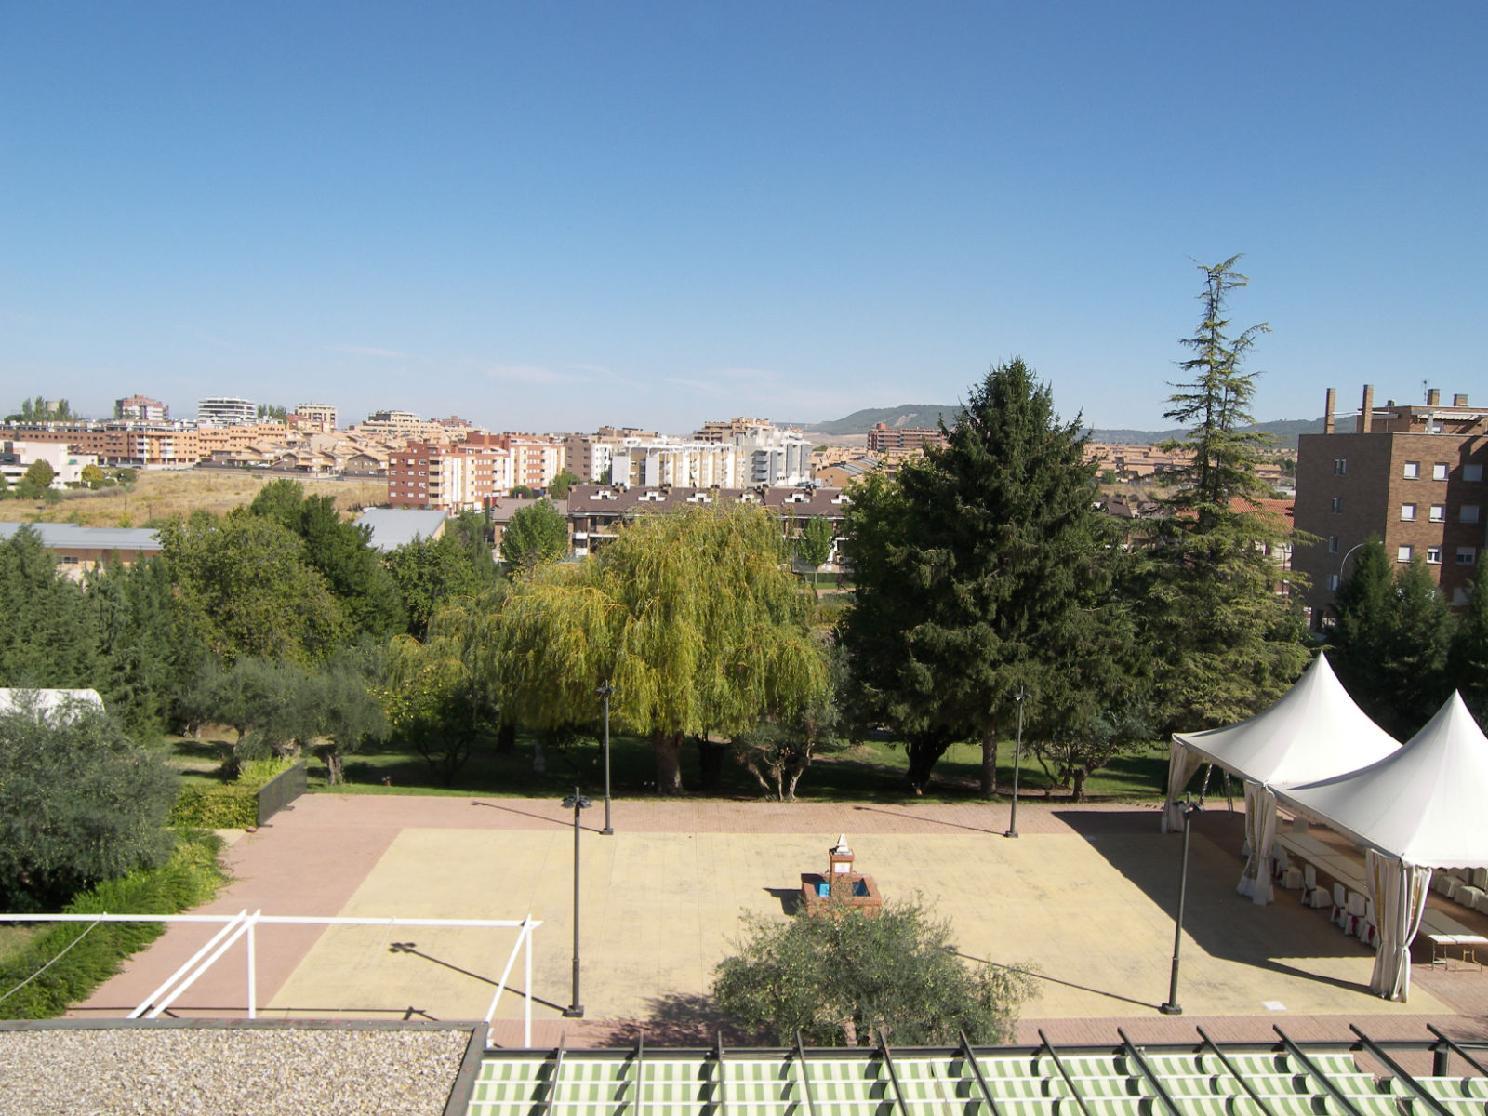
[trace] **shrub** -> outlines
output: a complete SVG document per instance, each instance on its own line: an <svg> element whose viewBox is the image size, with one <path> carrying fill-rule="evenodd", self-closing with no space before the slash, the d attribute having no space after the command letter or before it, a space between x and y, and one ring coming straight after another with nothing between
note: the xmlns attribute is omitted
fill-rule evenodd
<svg viewBox="0 0 1488 1116"><path fill-rule="evenodd" d="M164 932L161 923L98 923L91 926L73 923L54 925L28 942L24 949L0 966L0 1017L21 1019L54 1017L81 1000L120 969L124 960ZM194 833L181 836L168 860L158 868L140 870L100 884L76 897L65 909L69 913L177 913L211 899L225 878L216 860L221 843L211 834Z"/></svg>
<svg viewBox="0 0 1488 1116"><path fill-rule="evenodd" d="M955 1043L963 1031L974 1044L996 1043L1010 1037L1018 1006L1032 992L1026 968L965 963L951 945L948 924L915 902L887 903L877 915L853 910L819 915L797 914L784 923L758 918L747 920L747 937L739 954L722 962L715 971L714 994L720 1008L744 1029L789 1044L798 1030L807 1043L824 1045L872 1043L876 1037L902 1045Z"/></svg>
<svg viewBox="0 0 1488 1116"><path fill-rule="evenodd" d="M99 710L77 706L48 716L33 708L0 715L0 902L54 906L86 887L137 869L158 866L170 852L170 837L163 827L174 795L174 777L155 755L130 740L113 720Z"/></svg>

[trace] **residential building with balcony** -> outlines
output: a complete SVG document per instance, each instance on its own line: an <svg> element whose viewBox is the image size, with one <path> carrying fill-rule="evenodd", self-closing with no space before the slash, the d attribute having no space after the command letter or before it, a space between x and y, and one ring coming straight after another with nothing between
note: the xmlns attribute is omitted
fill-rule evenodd
<svg viewBox="0 0 1488 1116"><path fill-rule="evenodd" d="M1420 557L1450 605L1465 605L1471 581L1488 541L1488 487L1483 476L1488 463L1488 409L1471 407L1467 394L1456 394L1451 405L1442 404L1440 390L1429 390L1425 406L1389 403L1378 409L1372 385L1363 388L1360 410L1348 430L1342 429L1333 388L1326 393L1324 433L1299 436L1295 517L1297 530L1316 536L1317 542L1295 548L1293 566L1312 580L1307 595L1314 627L1327 627L1333 622L1336 590L1348 574L1349 559L1365 541L1381 540L1388 558L1402 565Z"/></svg>
<svg viewBox="0 0 1488 1116"><path fill-rule="evenodd" d="M114 419L140 422L159 423L169 421L169 407L163 402L138 394L115 400L113 414Z"/></svg>
<svg viewBox="0 0 1488 1116"><path fill-rule="evenodd" d="M199 425L225 426L256 423L258 418L256 403L237 397L208 397L198 400L196 420Z"/></svg>
<svg viewBox="0 0 1488 1116"><path fill-rule="evenodd" d="M323 403L300 403L295 408L294 413L299 419L299 428L308 432L327 434L335 432L338 424L338 410L334 405Z"/></svg>
<svg viewBox="0 0 1488 1116"><path fill-rule="evenodd" d="M880 421L868 432L867 449L875 454L899 451L921 451L931 445L940 446L946 444L947 436L937 428L890 427Z"/></svg>

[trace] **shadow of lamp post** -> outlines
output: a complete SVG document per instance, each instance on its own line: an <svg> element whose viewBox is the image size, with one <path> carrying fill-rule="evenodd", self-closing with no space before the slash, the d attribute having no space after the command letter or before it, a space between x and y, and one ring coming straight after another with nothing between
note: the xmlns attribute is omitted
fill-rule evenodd
<svg viewBox="0 0 1488 1116"><path fill-rule="evenodd" d="M591 806L591 800L580 793L576 786L574 792L563 800L562 806L573 809L574 852L573 875L574 888L573 899L573 940L571 1004L561 1012L566 1018L581 1018L584 1014L580 993L580 836L581 832L580 815L582 810Z"/></svg>
<svg viewBox="0 0 1488 1116"><path fill-rule="evenodd" d="M1021 754L1021 740L1023 728L1023 716L1024 702L1026 695L1024 687L1020 684L1019 689L1015 697L1017 704L1017 729L1015 743L1015 761L1011 811L1009 828L1003 833L1006 838L1018 838L1017 819Z"/></svg>
<svg viewBox="0 0 1488 1116"><path fill-rule="evenodd" d="M1165 1015L1182 1015L1182 1009L1178 1001L1178 988L1181 939L1186 898L1186 884L1190 850L1192 818L1201 808L1197 803L1187 802L1183 806L1184 832L1183 850L1180 871L1180 884L1176 919L1169 994L1168 1000L1159 1006L1159 1011Z"/></svg>
<svg viewBox="0 0 1488 1116"><path fill-rule="evenodd" d="M611 767L610 744L610 698L614 691L608 678L596 689L595 694L603 700L603 740L602 744L604 772L604 825L601 831L602 835L613 835L611 820Z"/></svg>

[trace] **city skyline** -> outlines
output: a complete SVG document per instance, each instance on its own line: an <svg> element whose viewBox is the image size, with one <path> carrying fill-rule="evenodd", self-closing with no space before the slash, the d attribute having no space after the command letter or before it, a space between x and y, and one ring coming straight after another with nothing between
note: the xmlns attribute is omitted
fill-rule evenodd
<svg viewBox="0 0 1488 1116"><path fill-rule="evenodd" d="M13 110L0 125L0 382L13 400L40 393L102 416L118 396L143 391L187 417L200 397L231 394L269 403L333 402L347 421L388 406L510 429L583 430L608 422L684 431L718 415L761 414L783 422L825 421L868 406L956 402L990 364L1021 354L1053 387L1060 412L1099 427L1164 428L1163 404L1197 312L1194 262L1242 253L1253 285L1234 300L1236 323L1272 323L1256 352L1258 420L1314 417L1324 387L1364 381L1405 400L1426 380L1449 390L1481 373L1474 324L1484 313L1474 266L1488 242L1480 191L1488 157L1470 122L1482 113L1473 50L1488 29L1488 9L1453 2L1425 10L1333 5L1183 12L1156 5L1029 10L1008 6L737 11L496 8L295 12L294 18L162 4L130 11L35 9L10 13L0 49L0 95Z"/></svg>

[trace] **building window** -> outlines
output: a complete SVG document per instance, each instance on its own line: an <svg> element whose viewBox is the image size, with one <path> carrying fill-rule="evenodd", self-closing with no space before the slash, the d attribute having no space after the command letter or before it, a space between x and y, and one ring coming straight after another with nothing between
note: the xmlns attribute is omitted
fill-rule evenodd
<svg viewBox="0 0 1488 1116"><path fill-rule="evenodd" d="M1328 536L1328 553L1337 553L1339 549L1339 543L1337 535Z"/></svg>
<svg viewBox="0 0 1488 1116"><path fill-rule="evenodd" d="M1429 505L1429 510L1428 517L1430 522L1437 523L1445 522L1445 509L1444 505L1437 504Z"/></svg>
<svg viewBox="0 0 1488 1116"><path fill-rule="evenodd" d="M1473 547L1457 547L1455 554L1456 564L1460 565L1471 566L1475 564L1476 556L1476 549Z"/></svg>
<svg viewBox="0 0 1488 1116"><path fill-rule="evenodd" d="M1401 504L1400 513L1400 518L1402 521L1411 522L1416 519L1416 505L1412 503Z"/></svg>
<svg viewBox="0 0 1488 1116"><path fill-rule="evenodd" d="M1432 471L1432 479L1438 481L1443 481L1447 479L1448 473L1448 465L1444 462L1438 462L1433 464Z"/></svg>
<svg viewBox="0 0 1488 1116"><path fill-rule="evenodd" d="M1481 482L1483 478L1483 466L1480 464L1465 464L1462 470L1462 480L1469 482Z"/></svg>
<svg viewBox="0 0 1488 1116"><path fill-rule="evenodd" d="M1477 524L1480 520L1480 506L1475 504L1463 504L1459 510L1459 522L1466 524Z"/></svg>
<svg viewBox="0 0 1488 1116"><path fill-rule="evenodd" d="M1336 591L1339 587L1339 575L1335 574L1330 574L1328 577L1328 587L1329 591Z"/></svg>
<svg viewBox="0 0 1488 1116"><path fill-rule="evenodd" d="M1442 560L1442 551L1440 547L1428 546L1426 553L1426 560L1429 565L1440 565Z"/></svg>
<svg viewBox="0 0 1488 1116"><path fill-rule="evenodd" d="M1338 496L1333 496L1331 503L1331 510L1335 513L1341 513L1343 509L1343 504L1342 497Z"/></svg>
<svg viewBox="0 0 1488 1116"><path fill-rule="evenodd" d="M1335 474L1340 476L1347 475L1348 467L1347 458L1336 458L1334 461L1334 468Z"/></svg>
<svg viewBox="0 0 1488 1116"><path fill-rule="evenodd" d="M1403 470L1402 475L1404 479L1417 479L1420 474L1420 463L1416 461L1407 461L1403 463Z"/></svg>
<svg viewBox="0 0 1488 1116"><path fill-rule="evenodd" d="M1410 562L1413 556L1413 547L1410 545L1402 545L1398 547L1397 556L1397 562L1406 563Z"/></svg>

